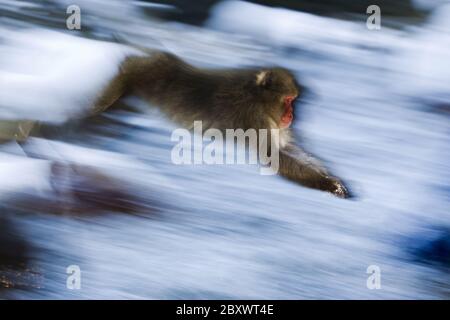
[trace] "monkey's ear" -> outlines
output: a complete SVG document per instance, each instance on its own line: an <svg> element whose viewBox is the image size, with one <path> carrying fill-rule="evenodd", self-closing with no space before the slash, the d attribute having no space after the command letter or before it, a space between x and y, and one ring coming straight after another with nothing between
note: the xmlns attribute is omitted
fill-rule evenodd
<svg viewBox="0 0 450 320"><path fill-rule="evenodd" d="M256 73L256 85L264 87L270 84L271 80L271 72L268 70L261 70Z"/></svg>

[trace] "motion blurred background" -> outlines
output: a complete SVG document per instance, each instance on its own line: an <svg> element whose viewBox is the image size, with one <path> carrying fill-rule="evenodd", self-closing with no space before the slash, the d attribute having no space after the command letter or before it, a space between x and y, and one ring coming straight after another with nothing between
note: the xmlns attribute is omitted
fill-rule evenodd
<svg viewBox="0 0 450 320"><path fill-rule="evenodd" d="M0 1L0 132L5 132L17 120L27 120L22 129L36 122L45 135L20 144L6 141L0 147L0 297L16 299L101 299L450 299L450 220L449 215L450 179L450 2L417 0L227 1L140 1L82 0ZM357 197L350 202L324 193L300 187L276 176L261 176L256 166L175 166L170 159L172 130L177 127L137 98L125 99L104 114L81 121L68 121L88 97L111 73L129 49L119 44L168 50L201 67L238 67L275 64L290 68L312 92L299 107L294 127L306 149L320 157L335 174L346 180ZM67 7L74 4L81 8L81 31L66 29ZM373 3L381 7L381 30L368 30L366 8ZM67 289L67 267L73 265L81 267L81 290ZM368 266L375 265L381 269L381 289L369 290L366 284Z"/></svg>

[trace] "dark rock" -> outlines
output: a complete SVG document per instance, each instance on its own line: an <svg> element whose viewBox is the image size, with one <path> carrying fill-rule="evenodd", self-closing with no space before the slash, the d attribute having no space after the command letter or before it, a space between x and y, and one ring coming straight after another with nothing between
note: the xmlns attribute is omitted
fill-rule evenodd
<svg viewBox="0 0 450 320"><path fill-rule="evenodd" d="M0 214L0 291L9 288L17 287L17 285L22 276L26 273L27 269L29 248L28 244L20 233L11 221L10 219L6 218L4 210L0 209L1 213Z"/></svg>
<svg viewBox="0 0 450 320"><path fill-rule="evenodd" d="M450 267L450 229L446 228L445 229L439 228L416 236L412 239L408 241L410 244L408 250L416 261L423 263L442 266L445 267Z"/></svg>
<svg viewBox="0 0 450 320"><path fill-rule="evenodd" d="M3 216L0 216L0 267L8 265L20 265L27 261L28 246L26 242L19 232L14 226L10 220ZM3 211L1 214L4 215Z"/></svg>
<svg viewBox="0 0 450 320"><path fill-rule="evenodd" d="M375 2L367 0L306 0L302 1L294 0L253 0L248 2L274 7L280 7L288 9L312 13L321 15L342 17L346 14L357 14L366 15L367 7L374 4L380 6L383 15L392 16L411 16L416 17L425 15L424 13L414 8L411 1L407 0L380 0ZM196 1L174 0L152 0L149 2L172 6L174 8L165 7L159 8L151 7L147 9L148 13L163 19L170 20L174 20L195 25L200 25L207 20L211 8L221 0L200 0Z"/></svg>

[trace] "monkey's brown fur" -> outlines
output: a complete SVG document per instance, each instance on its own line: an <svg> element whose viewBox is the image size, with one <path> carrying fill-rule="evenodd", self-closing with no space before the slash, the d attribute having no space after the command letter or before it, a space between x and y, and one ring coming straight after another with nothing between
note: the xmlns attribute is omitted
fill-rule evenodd
<svg viewBox="0 0 450 320"><path fill-rule="evenodd" d="M190 128L195 121L202 120L204 128L231 129L271 129L280 129L280 146L271 146L271 152L280 151L280 165L279 174L304 186L330 192L340 197L348 197L348 191L339 180L331 176L313 158L291 143L290 128L280 128L280 120L285 112L284 99L288 96L296 97L302 93L293 75L283 68L224 70L199 69L168 53L157 52L147 56L136 56L127 58L121 65L119 75L114 78L98 100L94 108L96 112L105 110L123 95L130 93L139 95L160 108L169 118L185 127Z"/></svg>

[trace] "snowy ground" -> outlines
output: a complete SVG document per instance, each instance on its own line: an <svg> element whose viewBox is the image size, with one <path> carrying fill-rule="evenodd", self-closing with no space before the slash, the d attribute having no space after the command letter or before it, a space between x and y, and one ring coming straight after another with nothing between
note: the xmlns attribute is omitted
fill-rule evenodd
<svg viewBox="0 0 450 320"><path fill-rule="evenodd" d="M94 167L121 180L126 188L134 188L145 204L134 214L105 211L95 215L71 214L48 214L45 209L21 209L13 201L3 202L2 214L18 229L30 247L29 264L39 280L19 288L0 291L0 296L16 298L251 299L309 299L450 298L448 259L434 253L434 241L449 241L449 166L450 145L448 104L450 76L448 46L427 46L431 52L423 49L425 44L448 43L449 28L446 22L450 14L445 7L424 26L399 30L368 31L363 22L349 22L234 2L214 11L206 28L195 28L173 23L158 23L142 15L137 7L122 5L128 10L102 10L109 2L84 5L92 37L106 39L116 32L131 42L144 46L165 47L198 65L219 66L242 66L252 64L277 64L290 68L313 92L301 109L295 126L308 150L316 154L339 176L347 180L357 196L355 200L347 201L293 184L279 177L259 175L256 166L176 166L170 162L172 125L152 111L141 113L115 109L63 135L65 143L41 140L32 140L24 150L40 156L40 160L28 158L18 146L4 145L0 154L0 189L2 201L33 195L52 196L47 178L51 176L50 160L61 160ZM99 69L86 67L92 57L73 55L72 65L86 79L57 87L57 93L69 98L64 108L72 103L71 94L100 83ZM27 41L20 45L0 40L0 72L28 73L25 62ZM4 76L0 93L0 107L31 117L42 113L15 108L28 100L16 94ZM66 267L77 264L82 270L82 290L66 289ZM366 284L370 264L381 268L381 290L369 290ZM33 105L45 109L49 90L41 84L31 92L44 101L42 105L33 100ZM0 17L0 30L18 29L18 21ZM33 52L45 61L52 35L44 32L47 46ZM131 99L124 102L141 110L146 108L142 101ZM55 62L51 74L63 74L57 56ZM270 24L280 27L269 36L264 26ZM245 24L245 16L258 17L252 25ZM74 35L65 30L64 44ZM234 23L222 23L232 16ZM40 15L35 8L29 15ZM110 68L101 73L107 78ZM100 63L108 63L107 55Z"/></svg>

